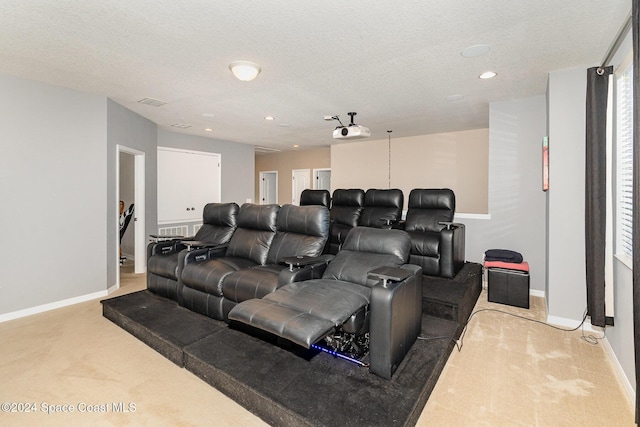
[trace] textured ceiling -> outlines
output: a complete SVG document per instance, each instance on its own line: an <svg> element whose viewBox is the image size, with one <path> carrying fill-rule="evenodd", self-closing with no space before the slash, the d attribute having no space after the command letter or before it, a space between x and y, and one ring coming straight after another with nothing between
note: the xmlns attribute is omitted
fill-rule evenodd
<svg viewBox="0 0 640 427"><path fill-rule="evenodd" d="M599 64L632 8L630 0L547 0L525 1L501 0L464 0L342 1L302 2L298 1L142 0L89 1L85 0L1 0L0 5L0 72L109 97L168 130L273 148L324 146L339 142L330 138L336 122L322 121L324 115L339 115L345 125L350 120L346 112L357 111L356 122L371 128L371 139L384 139L390 129L395 137L488 127L489 103L545 94L548 71ZM239 82L228 70L230 61L247 60L260 64L262 72L254 82ZM490 53L476 58L463 58L460 51L475 44L491 45ZM168 103L156 108L136 102L148 96ZM488 69L499 73L493 80L479 80L477 76ZM462 101L449 102L445 97L455 94L465 95ZM170 126L176 122L192 125L184 131ZM263 120L270 114L275 121Z"/></svg>

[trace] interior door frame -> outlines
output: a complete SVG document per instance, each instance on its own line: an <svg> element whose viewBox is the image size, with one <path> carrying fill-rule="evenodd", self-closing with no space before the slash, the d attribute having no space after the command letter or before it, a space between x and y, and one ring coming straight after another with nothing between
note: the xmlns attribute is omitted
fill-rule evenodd
<svg viewBox="0 0 640 427"><path fill-rule="evenodd" d="M116 179L114 206L118 206L120 199L120 154L123 153L134 155L134 214L133 218L134 224L134 274L146 273L146 240L145 235L146 225L145 194L146 190L145 169L146 153L135 149L118 144L116 147L116 171L115 175ZM119 232L119 215L115 217L116 229L116 233L115 258L119 266L119 249L120 245ZM117 268L116 283L118 289L120 285L120 268Z"/></svg>
<svg viewBox="0 0 640 427"><path fill-rule="evenodd" d="M259 171L259 199L257 204L264 205L263 199L265 195L264 192L264 186L263 184L265 175L267 174L271 175L275 175L275 203L277 203L279 199L278 198L278 173L277 169L272 171Z"/></svg>
<svg viewBox="0 0 640 427"><path fill-rule="evenodd" d="M296 173L302 172L306 174L308 180L312 179L311 178L311 169L307 168L302 169L292 169L292 178L291 182L292 184L291 189L292 187L291 196L291 203L295 205L299 205L299 200L296 201L296 196L299 197L301 193L304 189L302 189L298 194L295 190L299 187L295 183L295 179ZM313 186L311 182L308 182L309 185L304 188L312 188Z"/></svg>
<svg viewBox="0 0 640 427"><path fill-rule="evenodd" d="M312 186L313 189L318 189L317 185L319 172L323 172L326 171L331 172L331 168L315 168L317 169L313 169L313 173L312 180L313 181ZM331 188L327 190L331 191Z"/></svg>

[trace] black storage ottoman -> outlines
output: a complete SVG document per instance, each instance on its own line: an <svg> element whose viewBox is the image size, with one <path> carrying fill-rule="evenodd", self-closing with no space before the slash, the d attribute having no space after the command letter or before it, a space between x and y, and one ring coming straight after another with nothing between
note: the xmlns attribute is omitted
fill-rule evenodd
<svg viewBox="0 0 640 427"><path fill-rule="evenodd" d="M488 268L488 301L498 303L529 309L529 294L530 290L529 273L524 271L512 270L500 268Z"/></svg>

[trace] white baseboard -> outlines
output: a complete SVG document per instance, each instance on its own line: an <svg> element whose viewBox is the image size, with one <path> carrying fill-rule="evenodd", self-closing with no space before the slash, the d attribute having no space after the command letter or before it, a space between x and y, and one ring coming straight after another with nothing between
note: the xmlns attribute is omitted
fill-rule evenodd
<svg viewBox="0 0 640 427"><path fill-rule="evenodd" d="M3 314L0 314L0 323L48 311L72 305L107 296L118 288L118 285L114 285L106 290L92 293L55 302L45 304L25 309Z"/></svg>
<svg viewBox="0 0 640 427"><path fill-rule="evenodd" d="M636 394L630 381L623 369L618 359L607 338L605 337L602 341L604 347L607 354L609 360L629 400L629 404L635 408L635 404Z"/></svg>

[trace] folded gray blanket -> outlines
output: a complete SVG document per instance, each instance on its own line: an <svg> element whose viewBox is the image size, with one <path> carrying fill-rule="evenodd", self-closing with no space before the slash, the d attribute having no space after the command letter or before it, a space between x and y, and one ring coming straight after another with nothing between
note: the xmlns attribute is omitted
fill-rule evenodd
<svg viewBox="0 0 640 427"><path fill-rule="evenodd" d="M491 249L486 251L485 252L485 261L499 261L511 263L523 263L523 256L518 252L510 250L502 249Z"/></svg>

